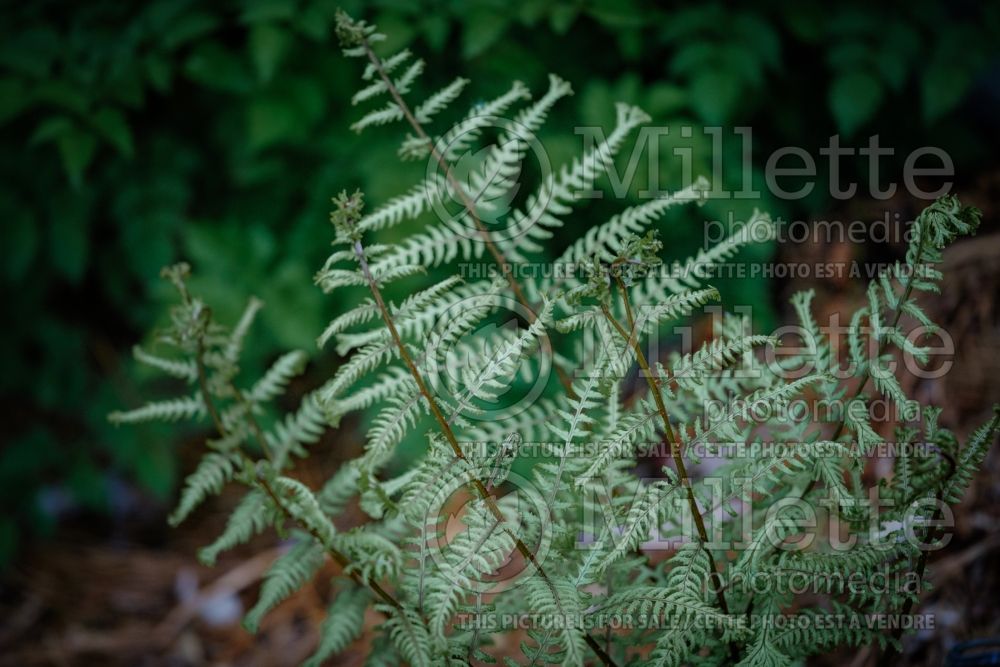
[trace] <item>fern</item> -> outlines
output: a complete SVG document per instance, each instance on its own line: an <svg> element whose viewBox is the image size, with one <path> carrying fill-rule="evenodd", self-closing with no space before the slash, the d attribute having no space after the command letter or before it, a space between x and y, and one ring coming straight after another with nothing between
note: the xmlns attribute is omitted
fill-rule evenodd
<svg viewBox="0 0 1000 667"><path fill-rule="evenodd" d="M310 666L329 661L363 633L373 634L368 664L450 665L515 661L509 629L468 628L462 621L507 613L538 621L521 634L518 660L525 664L682 664L787 665L839 645L899 647L899 635L849 627L818 631L829 612L856 620L872 613L909 613L917 594L859 589L844 582L848 575L911 574L922 582L927 556L905 538L912 527L930 542L937 534L906 512L925 501L959 502L1000 429L998 416L963 443L938 423L939 412L915 402L889 363L902 354L920 361L928 356L907 326L913 322L933 331L936 327L918 301L940 289L942 252L949 243L976 230L980 215L949 196L932 204L915 220L905 258L874 277L852 317L844 356L815 321L812 291L791 297L802 347L774 363L763 363L779 340L752 332L742 317L724 316L700 348L652 356L649 345L669 323L695 315L722 296L706 279L748 245L773 237L776 225L761 211L728 238L668 267L662 264L661 219L668 210L707 199L707 180L611 214L607 221L561 244L581 190L591 190L649 117L639 108L620 103L609 136L532 184L509 211L545 119L572 86L553 74L539 98L517 81L491 99L459 111L466 78L420 95L424 63L410 51L381 55L384 38L372 25L339 14L336 28L347 56L362 61L356 131L403 123L400 158L429 160L428 176L367 212L362 192L334 198L332 251L314 280L337 303L357 304L337 311L316 341L343 358L333 375L300 397L297 410L282 411L309 359L302 351L279 356L258 379L241 372L242 346L263 303L254 298L230 328L188 287L189 267L181 263L163 271L180 296L153 348L135 348L136 360L178 383L178 395L109 416L116 423L190 420L205 431L205 453L187 479L170 522L179 523L230 483L245 489L220 536L199 553L205 563L271 528L295 542L272 566L243 624L255 632L270 609L311 582L328 558L339 572ZM930 449L897 455L891 475L869 487L863 457L886 439L872 418L873 389L904 414L895 441ZM365 424L360 438L345 430L330 440L345 458L353 441L362 452L313 489L301 480L294 464L341 424ZM820 500L838 522L876 527L847 552L822 539L801 549L798 540L812 535L797 519ZM827 586L813 607L787 590L797 576ZM456 262L494 263L497 276L456 275ZM337 521L354 502L369 518L361 525L341 528ZM400 469L403 443L427 442L427 448ZM515 269L528 261L549 267L569 270L524 276ZM785 410L794 400L824 408L803 416ZM768 590L746 589L740 581L764 576ZM720 452L710 476L700 464L713 449ZM518 394L528 384L539 388L523 406ZM870 491L893 504L885 511L870 502ZM470 152L478 157L464 175L456 172ZM493 326L513 309L512 326ZM611 627L621 617L643 622Z"/></svg>
<svg viewBox="0 0 1000 667"><path fill-rule="evenodd" d="M368 596L362 587L354 587L340 590L327 611L327 615L320 629L320 641L314 654L304 663L304 667L320 667L326 660L342 651L355 639L361 635L365 612L369 605Z"/></svg>
<svg viewBox="0 0 1000 667"><path fill-rule="evenodd" d="M266 613L309 581L325 560L322 546L308 539L297 544L285 554L279 557L266 574L257 603L247 613L243 621L244 628L251 632L257 632L261 621Z"/></svg>

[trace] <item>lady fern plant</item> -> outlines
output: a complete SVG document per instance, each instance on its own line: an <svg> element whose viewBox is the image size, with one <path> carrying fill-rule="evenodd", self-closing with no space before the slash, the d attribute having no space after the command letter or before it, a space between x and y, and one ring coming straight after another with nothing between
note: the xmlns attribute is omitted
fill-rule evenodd
<svg viewBox="0 0 1000 667"><path fill-rule="evenodd" d="M262 304L253 299L235 325L226 328L188 287L188 265L164 269L180 296L154 352L137 348L135 358L189 385L181 396L110 416L115 422L202 420L214 429L169 521L176 525L229 482L247 489L220 536L199 554L204 562L272 527L294 544L270 569L243 625L256 632L265 613L312 579L328 558L341 568L311 666L331 660L363 632L368 607L383 615L367 664L657 664L784 665L840 645L878 644L891 655L901 634L870 619L908 617L923 588L928 546L940 538L938 515L960 499L998 431L998 416L962 444L937 422L938 410L912 402L893 370L897 355L928 356L906 323L934 330L917 297L939 289L941 252L954 238L975 232L980 213L947 196L932 204L913 223L906 258L870 282L867 305L852 314L846 356L814 320L810 291L792 297L803 346L765 364L777 338L751 333L742 317L717 320L710 341L696 350L662 359L648 351L661 326L681 320L720 296L702 277L774 226L761 212L726 240L673 267L662 266L657 223L667 209L704 199L708 184L701 179L680 191L629 207L559 250L550 240L637 128L650 120L639 108L619 104L614 131L578 158L550 174L512 211L510 192L547 112L572 89L555 75L537 100L521 82L437 134L430 129L436 116L458 98L467 80L458 79L416 104L410 100L424 63L405 51L384 57L375 50L383 37L371 26L341 14L337 28L346 55L365 62L356 104L385 100L353 125L357 131L398 121L410 126L399 156L426 159L435 167L423 182L368 212L361 192L334 198L333 251L315 282L344 303L354 291L364 295L359 304L339 313L317 339L346 358L332 378L302 399L298 410L276 419L273 404L308 361L304 351L283 355L254 383L239 377L242 342ZM292 477L294 462L346 415L358 410L372 415L362 452L317 489ZM891 476L872 482L864 474L866 457L886 444L869 415L870 401L885 399L904 415ZM414 431L427 437L426 454L401 472L390 465L401 440ZM808 530L817 505L852 537L849 548L831 534ZM511 405L506 390L522 379L541 387L527 404ZM494 277L461 279L457 264L483 261L495 265ZM370 520L338 529L335 521L355 499ZM637 472L653 447L669 462L643 477ZM878 576L906 579L910 585L876 590L869 583ZM483 327L503 310L516 312L515 326ZM478 160L462 174L454 167L469 150L480 147ZM785 409L794 399L819 407L806 416ZM384 296L387 285L409 285L398 304ZM704 452L716 450L715 468L705 475ZM441 382L441 372L457 370L460 382ZM532 274L509 269L527 265L552 269ZM392 243L382 231L399 227Z"/></svg>

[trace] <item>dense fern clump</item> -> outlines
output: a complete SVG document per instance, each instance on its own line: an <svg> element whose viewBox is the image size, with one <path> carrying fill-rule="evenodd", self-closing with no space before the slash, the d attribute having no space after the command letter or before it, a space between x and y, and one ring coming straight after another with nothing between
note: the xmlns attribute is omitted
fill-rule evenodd
<svg viewBox="0 0 1000 667"><path fill-rule="evenodd" d="M900 633L870 619L906 617L922 589L928 546L941 538L934 517L960 498L997 432L997 417L963 443L937 423L938 412L909 398L891 364L898 354L927 358L907 322L934 331L918 297L938 289L941 252L954 238L975 232L980 213L947 196L930 205L915 221L906 258L870 282L867 305L853 314L844 356L812 316L810 291L793 297L802 344L793 354L761 355L777 338L751 333L741 317L723 317L703 347L662 361L647 352L658 331L720 299L704 276L773 226L764 213L682 265L662 266L657 222L668 208L702 200L709 185L701 179L678 192L627 208L560 250L548 241L580 202L574 193L591 188L647 117L640 109L620 104L613 132L574 161L549 174L511 211L509 192L548 109L573 91L556 75L536 100L520 82L436 134L427 129L468 83L459 78L415 105L408 98L424 66L408 52L378 56L379 32L342 15L337 29L347 55L364 61L363 86L352 101L377 105L354 125L356 130L403 121L411 130L399 148L402 159L426 158L435 166L425 181L370 210L359 192L334 199L332 254L315 276L319 288L336 296L352 290L365 294L359 304L335 317L317 339L347 358L335 374L283 419L265 419L308 358L302 351L281 356L255 383L239 378L241 342L262 304L254 300L231 329L214 320L210 307L189 291L185 264L164 270L181 298L158 342L174 354L136 348L136 358L189 386L181 396L111 416L116 422L207 420L214 430L198 467L188 478L171 522L178 523L228 482L247 490L219 538L200 552L205 563L272 526L295 543L269 571L244 625L255 632L266 612L310 580L329 557L342 572L311 666L323 663L359 636L369 607L383 615L369 663L434 665L496 662L498 632L519 638L522 657L502 656L508 664L709 664L782 665L841 644L898 646ZM327 429L355 410L372 414L363 453L317 489L289 476L295 457L304 457ZM893 475L871 487L862 475L866 457L887 443L868 413L873 398L889 400L900 416ZM427 435L426 455L402 472L389 466L400 441L414 430ZM528 275L503 269L547 256L572 269ZM342 531L333 521L356 498L371 521ZM460 279L458 262L495 262L495 277ZM527 404L512 405L505 395L513 383L540 385ZM459 180L451 163L482 143L481 159ZM670 461L644 479L635 471L653 448ZM396 304L383 295L386 285L406 281L408 296ZM852 538L815 530L817 510ZM517 313L516 326L483 327L504 310ZM380 243L382 229L409 224L400 241ZM869 584L877 575L908 584L878 590ZM785 409L795 400L822 407L804 415ZM458 381L442 382L442 369L459 372ZM716 462L706 476L702 457Z"/></svg>

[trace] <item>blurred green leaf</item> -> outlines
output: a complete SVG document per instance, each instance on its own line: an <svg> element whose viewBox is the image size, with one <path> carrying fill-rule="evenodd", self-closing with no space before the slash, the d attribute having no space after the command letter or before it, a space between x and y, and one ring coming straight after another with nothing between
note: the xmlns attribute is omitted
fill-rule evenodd
<svg viewBox="0 0 1000 667"><path fill-rule="evenodd" d="M27 272L36 256L39 244L39 226L30 209L19 202L10 197L0 195L0 215L6 221L5 235L7 247L7 255L4 268L7 277L13 280L21 279Z"/></svg>
<svg viewBox="0 0 1000 667"><path fill-rule="evenodd" d="M171 62L166 58L158 54L149 54L145 59L144 63L147 76L152 86L159 92L164 93L169 91L172 83L173 71Z"/></svg>
<svg viewBox="0 0 1000 667"><path fill-rule="evenodd" d="M710 124L717 125L725 123L730 119L739 101L743 88L740 77L731 71L707 69L699 71L692 79L689 94L692 107L702 120Z"/></svg>
<svg viewBox="0 0 1000 667"><path fill-rule="evenodd" d="M241 20L247 23L252 23L292 18L298 10L298 3L293 0L242 0L243 9L241 15Z"/></svg>
<svg viewBox="0 0 1000 667"><path fill-rule="evenodd" d="M88 130L79 127L74 121L64 116L53 116L44 120L36 129L31 138L31 143L36 144L55 142L61 157L63 166L70 181L73 185L79 187L82 183L83 173L93 157L97 144L97 138Z"/></svg>
<svg viewBox="0 0 1000 667"><path fill-rule="evenodd" d="M182 45L204 36L216 29L220 22L215 16L205 11L193 11L182 15L171 24L162 37L162 43L167 49L172 50Z"/></svg>
<svg viewBox="0 0 1000 667"><path fill-rule="evenodd" d="M961 100L971 83L971 75L968 69L955 64L935 60L928 65L921 80L921 90L923 114L927 122L934 122L953 109Z"/></svg>
<svg viewBox="0 0 1000 667"><path fill-rule="evenodd" d="M444 16L440 14L429 14L421 21L421 30L429 46L435 51L441 51L446 45L446 41L450 31L450 27L448 19Z"/></svg>
<svg viewBox="0 0 1000 667"><path fill-rule="evenodd" d="M27 96L25 87L21 81L13 78L4 78L0 80L0 126L19 114L28 106L29 102Z"/></svg>
<svg viewBox="0 0 1000 667"><path fill-rule="evenodd" d="M258 23L251 28L249 39L249 49L259 79L264 82L270 81L276 72L281 62L286 55L291 44L291 37L287 31L270 23Z"/></svg>
<svg viewBox="0 0 1000 667"><path fill-rule="evenodd" d="M687 91L682 87L666 83L658 83L648 89L646 100L642 107L656 119L673 115L682 109L688 102Z"/></svg>
<svg viewBox="0 0 1000 667"><path fill-rule="evenodd" d="M88 96L82 88L67 81L56 79L50 79L38 84L30 93L35 102L45 103L80 114L86 113L90 103Z"/></svg>
<svg viewBox="0 0 1000 667"><path fill-rule="evenodd" d="M550 24L554 32L558 34L565 34L569 29L576 19L580 10L577 4L568 2L559 4L553 7L549 15L550 19Z"/></svg>
<svg viewBox="0 0 1000 667"><path fill-rule="evenodd" d="M77 127L72 127L57 138L57 143L63 164L69 177L71 183L78 187L82 185L84 171L90 163L94 155L97 144L97 139L91 132Z"/></svg>
<svg viewBox="0 0 1000 667"><path fill-rule="evenodd" d="M90 243L89 232L89 204L85 197L67 193L53 199L49 223L48 249L54 270L73 283L78 283L86 270Z"/></svg>
<svg viewBox="0 0 1000 667"><path fill-rule="evenodd" d="M52 26L44 25L37 25L28 29L15 31L0 42L0 64L16 72L38 78L47 76L60 48L60 36Z"/></svg>
<svg viewBox="0 0 1000 667"><path fill-rule="evenodd" d="M934 122L957 106L973 82L975 73L983 67L986 59L979 47L980 40L976 31L966 25L954 31L941 34L934 49L921 81L921 93L924 119L928 122Z"/></svg>
<svg viewBox="0 0 1000 667"><path fill-rule="evenodd" d="M248 69L243 61L232 52L225 49L219 44L209 42L201 45L189 56L185 64L185 72L189 78L207 87L230 93L246 93L252 88L252 81Z"/></svg>
<svg viewBox="0 0 1000 667"><path fill-rule="evenodd" d="M830 89L829 96L830 107L840 132L847 136L851 136L874 115L883 99L884 89L880 81L870 73L865 71L851 71L837 76Z"/></svg>
<svg viewBox="0 0 1000 667"><path fill-rule="evenodd" d="M298 119L294 108L280 97L267 96L253 100L247 108L247 122L248 144L251 149L258 150L292 136L296 132Z"/></svg>
<svg viewBox="0 0 1000 667"><path fill-rule="evenodd" d="M650 18L648 9L639 7L638 3L634 0L596 0L587 7L588 14L604 25L614 30L634 30L642 27Z"/></svg>
<svg viewBox="0 0 1000 667"><path fill-rule="evenodd" d="M492 11L488 9L473 9L464 18L464 29L462 37L462 54L467 59L474 58L487 50L502 37L508 27L509 17L505 14Z"/></svg>
<svg viewBox="0 0 1000 667"><path fill-rule="evenodd" d="M91 121L101 135L126 157L132 157L133 150L132 134L125 118L120 111L107 107L100 110L91 117Z"/></svg>

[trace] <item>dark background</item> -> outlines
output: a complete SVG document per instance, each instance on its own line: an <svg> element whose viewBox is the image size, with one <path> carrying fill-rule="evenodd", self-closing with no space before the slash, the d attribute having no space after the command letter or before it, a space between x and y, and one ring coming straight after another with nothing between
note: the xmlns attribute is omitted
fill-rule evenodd
<svg viewBox="0 0 1000 667"><path fill-rule="evenodd" d="M337 3L324 0L262 0L204 3L164 0L156 2L4 2L0 15L0 218L3 231L0 421L0 605L0 662L12 664L224 664L291 664L311 649L323 594L299 594L258 639L229 622L210 623L187 594L227 573L244 599L273 554L273 543L255 544L211 572L195 564L194 550L213 536L228 507L225 496L178 531L167 531L163 517L196 454L198 432L154 427L115 429L104 418L111 410L140 405L158 385L130 361L129 351L162 316L171 294L157 277L160 266L186 258L195 268L195 286L226 320L235 317L251 293L267 302L248 350L248 375L288 348L307 349L314 359L295 392L314 387L340 362L332 351L316 351L315 337L342 306L323 296L310 280L327 253L329 197L360 186L375 204L413 185L425 165L398 162L399 128L378 128L358 137L347 128L362 112L348 104L358 82L359 64L342 57L331 28ZM833 133L855 148L876 134L897 153L882 164L881 180L899 182L903 158L920 145L946 149L956 165L955 191L987 213L979 238L952 253L946 292L933 313L952 328L960 350L957 368L943 381L916 388L946 408L945 422L963 435L980 422L998 396L997 213L1000 198L1000 4L976 2L839 2L772 0L756 3L651 3L623 1L389 1L341 4L388 34L387 51L407 46L429 61L421 92L432 90L460 74L473 79L463 103L497 96L516 78L540 94L551 71L572 82L576 94L554 111L541 137L555 165L582 149L575 126L608 124L619 99L644 107L658 126L751 126L755 183L762 184L764 162L774 149L794 144L816 157ZM996 493L986 472L963 513L947 585L931 603L952 625L918 639L909 659L933 661L956 639L996 635ZM901 192L886 202L861 194L849 202L830 200L822 160L814 191L806 200L715 203L671 217L667 253L680 257L702 245L702 219L746 215L754 205L788 219L880 219L887 212L911 219L926 203ZM761 330L780 320L791 290L815 285L825 312L854 307L859 282L753 280L724 284L726 302L753 305ZM800 244L757 250L784 261L884 261L902 255L901 244ZM302 474L318 480L354 451L330 435ZM674 131L668 145L692 145L697 172L710 175L714 151L706 134L683 143ZM724 181L739 184L739 144L726 129ZM573 219L573 235L628 203L606 202ZM841 182L867 182L866 160L843 159ZM671 188L679 173L667 163L661 185Z"/></svg>

